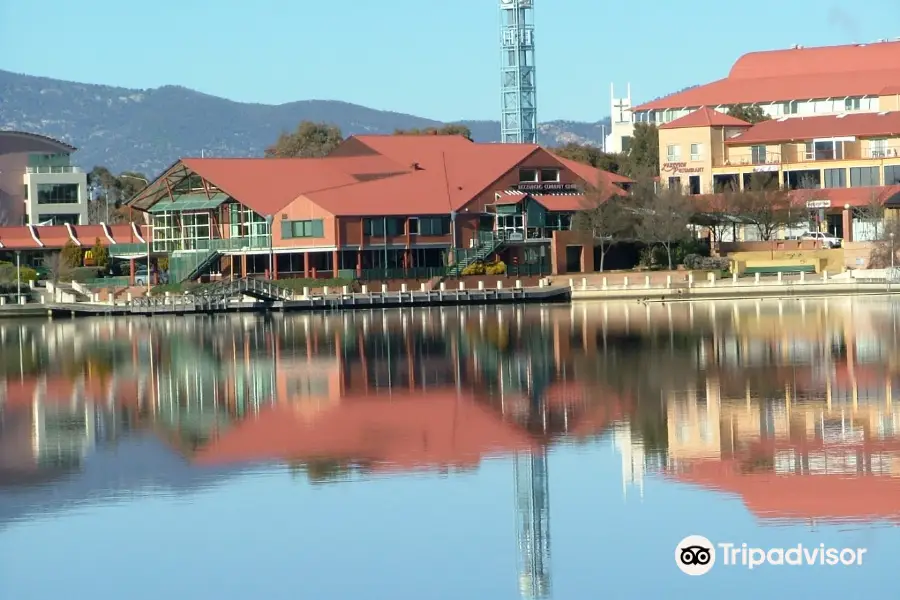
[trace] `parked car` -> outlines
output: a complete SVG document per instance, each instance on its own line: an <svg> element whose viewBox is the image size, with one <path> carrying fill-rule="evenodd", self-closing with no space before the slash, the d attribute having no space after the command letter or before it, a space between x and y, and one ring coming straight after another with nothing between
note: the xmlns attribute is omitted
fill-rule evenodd
<svg viewBox="0 0 900 600"><path fill-rule="evenodd" d="M842 240L830 234L819 232L806 232L800 236L800 239L805 241L808 240L816 241L821 243L824 248L839 248L842 244Z"/></svg>
<svg viewBox="0 0 900 600"><path fill-rule="evenodd" d="M148 282L148 273L146 268L138 268L135 272L134 281L134 285L141 287L146 286ZM164 271L158 273L154 271L151 283L168 284L168 273Z"/></svg>

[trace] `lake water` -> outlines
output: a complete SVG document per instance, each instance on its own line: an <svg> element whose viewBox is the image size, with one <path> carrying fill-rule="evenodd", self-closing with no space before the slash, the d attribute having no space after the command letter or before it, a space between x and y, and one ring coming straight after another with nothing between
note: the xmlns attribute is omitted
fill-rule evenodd
<svg viewBox="0 0 900 600"><path fill-rule="evenodd" d="M573 306L387 311L342 314L0 323L0 599L379 599L654 598L865 597L892 588L900 546L900 436L897 319L900 305L879 298L662 305L581 303ZM676 547L688 535L765 550L803 546L803 550L864 549L862 565L730 565L721 545L709 574L689 577L676 567Z"/></svg>

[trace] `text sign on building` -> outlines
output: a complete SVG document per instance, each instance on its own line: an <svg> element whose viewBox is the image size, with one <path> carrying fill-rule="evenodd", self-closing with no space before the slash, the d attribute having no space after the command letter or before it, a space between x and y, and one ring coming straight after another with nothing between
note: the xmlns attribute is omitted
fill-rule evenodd
<svg viewBox="0 0 900 600"><path fill-rule="evenodd" d="M661 171L675 174L702 173L705 169L702 167L688 167L686 162L673 162L669 163L663 163Z"/></svg>
<svg viewBox="0 0 900 600"><path fill-rule="evenodd" d="M806 207L809 209L822 209L831 207L831 200L812 200L806 202Z"/></svg>
<svg viewBox="0 0 900 600"><path fill-rule="evenodd" d="M528 182L529 183L520 183L515 187L518 191L528 193L572 192L579 191L577 185L568 183L548 182L544 182L540 183L536 182L532 183Z"/></svg>

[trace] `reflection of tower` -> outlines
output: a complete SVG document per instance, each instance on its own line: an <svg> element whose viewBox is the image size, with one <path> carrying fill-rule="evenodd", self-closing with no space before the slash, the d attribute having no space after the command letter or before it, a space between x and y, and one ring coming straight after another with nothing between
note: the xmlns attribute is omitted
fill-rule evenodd
<svg viewBox="0 0 900 600"><path fill-rule="evenodd" d="M537 143L537 121L533 0L500 0L501 16L501 142L506 143Z"/></svg>
<svg viewBox="0 0 900 600"><path fill-rule="evenodd" d="M534 599L549 597L550 580L549 492L546 451L541 449L533 452L517 454L515 461L515 470L517 513L518 522L517 539L519 551L519 578L520 592L523 598Z"/></svg>
<svg viewBox="0 0 900 600"><path fill-rule="evenodd" d="M620 422L613 425L613 443L622 458L622 475L623 497L627 497L628 487L638 487L640 498L643 498L643 492L645 461L645 456L643 444L640 440L635 440L631 431L630 423Z"/></svg>

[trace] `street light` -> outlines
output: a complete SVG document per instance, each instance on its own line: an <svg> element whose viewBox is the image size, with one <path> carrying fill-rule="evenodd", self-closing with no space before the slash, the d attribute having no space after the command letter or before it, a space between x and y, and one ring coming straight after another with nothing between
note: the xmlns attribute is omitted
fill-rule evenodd
<svg viewBox="0 0 900 600"><path fill-rule="evenodd" d="M274 215L267 215L265 218L268 227L269 235L269 279L274 279L274 265L273 242L273 229Z"/></svg>
<svg viewBox="0 0 900 600"><path fill-rule="evenodd" d="M17 287L17 304L21 304L21 281L20 258L21 250L15 250L16 260Z"/></svg>
<svg viewBox="0 0 900 600"><path fill-rule="evenodd" d="M889 235L891 243L891 270L890 275L888 281L888 290L890 293L890 285L895 273L895 258L894 243L895 233L891 232Z"/></svg>
<svg viewBox="0 0 900 600"><path fill-rule="evenodd" d="M144 212L144 218L147 229L146 244L146 287L147 296L149 297L151 290L151 275L150 271L151 251L152 223L152 215L148 212ZM121 174L118 178L126 178L138 180L144 182L145 186L149 186L149 180L145 178L138 176L126 174ZM107 211L108 209L108 202L107 204Z"/></svg>

